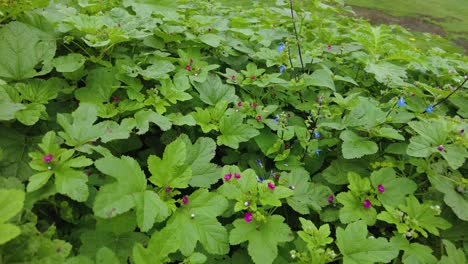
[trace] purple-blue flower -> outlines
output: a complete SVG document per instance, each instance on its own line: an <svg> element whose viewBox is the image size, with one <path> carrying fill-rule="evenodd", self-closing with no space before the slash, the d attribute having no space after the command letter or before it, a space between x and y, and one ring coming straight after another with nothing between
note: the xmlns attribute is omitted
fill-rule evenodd
<svg viewBox="0 0 468 264"><path fill-rule="evenodd" d="M319 156L321 151L323 151L321 149L317 149L315 152L317 156Z"/></svg>
<svg viewBox="0 0 468 264"><path fill-rule="evenodd" d="M428 106L425 110L427 113L432 113L433 111L433 105L432 104Z"/></svg>
<svg viewBox="0 0 468 264"><path fill-rule="evenodd" d="M260 159L256 159L256 163L258 166L263 167L263 163L262 162Z"/></svg>
<svg viewBox="0 0 468 264"><path fill-rule="evenodd" d="M279 69L279 72L282 73L286 68L286 66L285 65L281 65Z"/></svg>
<svg viewBox="0 0 468 264"><path fill-rule="evenodd" d="M278 52L282 52L285 48L285 44L282 42L281 42L277 49Z"/></svg>
<svg viewBox="0 0 468 264"><path fill-rule="evenodd" d="M321 137L320 133L316 131L314 131L314 137L317 139Z"/></svg>
<svg viewBox="0 0 468 264"><path fill-rule="evenodd" d="M403 107L407 105L403 97L400 97L397 104L398 107Z"/></svg>

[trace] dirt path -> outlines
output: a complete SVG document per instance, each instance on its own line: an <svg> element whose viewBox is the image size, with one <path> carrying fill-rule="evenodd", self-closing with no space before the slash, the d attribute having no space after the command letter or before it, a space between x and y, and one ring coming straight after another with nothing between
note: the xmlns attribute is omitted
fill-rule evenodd
<svg viewBox="0 0 468 264"><path fill-rule="evenodd" d="M433 24L426 21L422 18L414 17L395 17L381 11L356 6L352 6L353 9L357 15L357 16L369 19L373 24L397 24L409 29L416 31L423 32L427 32L445 37L446 36L445 32L442 27ZM466 53L468 53L468 40L464 39L459 39L454 41L457 45L464 48Z"/></svg>

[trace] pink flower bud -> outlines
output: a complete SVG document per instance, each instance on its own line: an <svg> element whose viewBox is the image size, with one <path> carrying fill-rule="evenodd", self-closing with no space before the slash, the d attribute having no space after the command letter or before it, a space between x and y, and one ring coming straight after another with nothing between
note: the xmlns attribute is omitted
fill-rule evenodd
<svg viewBox="0 0 468 264"><path fill-rule="evenodd" d="M332 195L330 195L327 199L328 202L331 203L334 201L334 196Z"/></svg>
<svg viewBox="0 0 468 264"><path fill-rule="evenodd" d="M274 183L270 182L267 184L267 185L269 189L274 190L276 187Z"/></svg>
<svg viewBox="0 0 468 264"><path fill-rule="evenodd" d="M240 179L241 177L241 175L239 173L235 173L234 176L236 179Z"/></svg>
<svg viewBox="0 0 468 264"><path fill-rule="evenodd" d="M190 65L186 65L185 68L187 71L191 71L192 69L192 67Z"/></svg>
<svg viewBox="0 0 468 264"><path fill-rule="evenodd" d="M224 175L224 180L228 181L232 178L232 174L230 173Z"/></svg>
<svg viewBox="0 0 468 264"><path fill-rule="evenodd" d="M244 216L244 220L248 223L250 223L253 219L253 214L250 212L245 212Z"/></svg>
<svg viewBox="0 0 468 264"><path fill-rule="evenodd" d="M51 154L49 154L45 156L44 155L43 160L44 162L49 163L53 160L53 155Z"/></svg>
<svg viewBox="0 0 468 264"><path fill-rule="evenodd" d="M257 116L256 119L257 121L261 121L262 119L262 117L261 116Z"/></svg>
<svg viewBox="0 0 468 264"><path fill-rule="evenodd" d="M186 196L184 196L182 200L183 204L187 204L189 201L188 197Z"/></svg>
<svg viewBox="0 0 468 264"><path fill-rule="evenodd" d="M442 151L446 150L445 149L443 145L439 145L437 148L437 150Z"/></svg>
<svg viewBox="0 0 468 264"><path fill-rule="evenodd" d="M370 200L368 199L366 199L363 203L363 207L367 209L371 207L371 205L372 205Z"/></svg>
<svg viewBox="0 0 468 264"><path fill-rule="evenodd" d="M238 107L241 107L243 104L240 100L237 104Z"/></svg>
<svg viewBox="0 0 468 264"><path fill-rule="evenodd" d="M385 189L383 185L381 184L379 184L377 190L378 188L378 191L382 193L385 192Z"/></svg>

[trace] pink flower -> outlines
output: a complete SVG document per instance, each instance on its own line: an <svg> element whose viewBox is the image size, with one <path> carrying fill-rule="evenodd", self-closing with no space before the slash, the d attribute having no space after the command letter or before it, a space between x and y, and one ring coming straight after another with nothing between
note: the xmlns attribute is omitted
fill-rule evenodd
<svg viewBox="0 0 468 264"><path fill-rule="evenodd" d="M167 193L171 192L172 188L171 190L171 186L170 188L169 186L165 188L165 192ZM188 202L188 197L187 200Z"/></svg>
<svg viewBox="0 0 468 264"><path fill-rule="evenodd" d="M53 155L51 154L49 154L45 156L44 155L43 160L44 162L49 163L53 160Z"/></svg>
<svg viewBox="0 0 468 264"><path fill-rule="evenodd" d="M327 48L329 50L333 49L332 48L332 45L328 45Z"/></svg>
<svg viewBox="0 0 468 264"><path fill-rule="evenodd" d="M192 67L190 65L186 65L185 68L187 71L191 71L192 69Z"/></svg>
<svg viewBox="0 0 468 264"><path fill-rule="evenodd" d="M256 119L257 121L261 121L262 119L262 117L261 116L257 116Z"/></svg>
<svg viewBox="0 0 468 264"><path fill-rule="evenodd" d="M241 177L241 175L239 173L235 173L234 176L236 179L240 179Z"/></svg>
<svg viewBox="0 0 468 264"><path fill-rule="evenodd" d="M243 104L240 100L237 104L238 107L241 107Z"/></svg>
<svg viewBox="0 0 468 264"><path fill-rule="evenodd" d="M444 151L444 149L445 149L443 145L440 145L436 148L440 151Z"/></svg>
<svg viewBox="0 0 468 264"><path fill-rule="evenodd" d="M245 212L244 216L244 220L248 223L250 223L253 219L253 214L250 212Z"/></svg>
<svg viewBox="0 0 468 264"><path fill-rule="evenodd" d="M378 191L382 193L385 192L385 189L383 185L381 184L379 184L377 190L378 188Z"/></svg>
<svg viewBox="0 0 468 264"><path fill-rule="evenodd" d="M236 80L236 76L232 75L231 78L232 81L235 81Z"/></svg>
<svg viewBox="0 0 468 264"><path fill-rule="evenodd" d="M121 99L117 96L113 96L112 99L113 102L117 102Z"/></svg>
<svg viewBox="0 0 468 264"><path fill-rule="evenodd" d="M276 187L274 183L270 182L267 184L267 185L269 189L274 190Z"/></svg>
<svg viewBox="0 0 468 264"><path fill-rule="evenodd" d="M224 180L228 181L232 178L232 174L230 173L224 175Z"/></svg>
<svg viewBox="0 0 468 264"><path fill-rule="evenodd" d="M327 199L328 202L331 203L334 201L334 196L332 195L330 195Z"/></svg>
<svg viewBox="0 0 468 264"><path fill-rule="evenodd" d="M188 197L186 196L184 196L182 200L183 204L187 204L189 201Z"/></svg>
<svg viewBox="0 0 468 264"><path fill-rule="evenodd" d="M367 209L371 207L371 205L372 205L370 200L368 199L366 199L363 203L363 207Z"/></svg>
<svg viewBox="0 0 468 264"><path fill-rule="evenodd" d="M256 76L251 76L250 79L252 80L256 80Z"/></svg>

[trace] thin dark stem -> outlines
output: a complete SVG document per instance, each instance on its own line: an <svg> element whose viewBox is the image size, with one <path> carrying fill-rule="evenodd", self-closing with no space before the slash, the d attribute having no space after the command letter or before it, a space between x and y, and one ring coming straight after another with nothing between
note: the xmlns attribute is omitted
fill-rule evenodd
<svg viewBox="0 0 468 264"><path fill-rule="evenodd" d="M291 55L290 48L288 44L288 56L291 68L291 74L294 75L295 80L298 81L298 78L294 71L294 68Z"/></svg>
<svg viewBox="0 0 468 264"><path fill-rule="evenodd" d="M290 0L290 4L291 16L293 24L294 31L297 44L299 56L301 64L302 72L305 73L305 69L303 61L301 49L300 42L298 34L297 29L295 22L293 6L293 0Z"/></svg>
<svg viewBox="0 0 468 264"><path fill-rule="evenodd" d="M465 77L465 80L454 90L447 96L433 106L433 108L444 102L455 93L460 89L462 88L464 84L468 81L468 77Z"/></svg>

